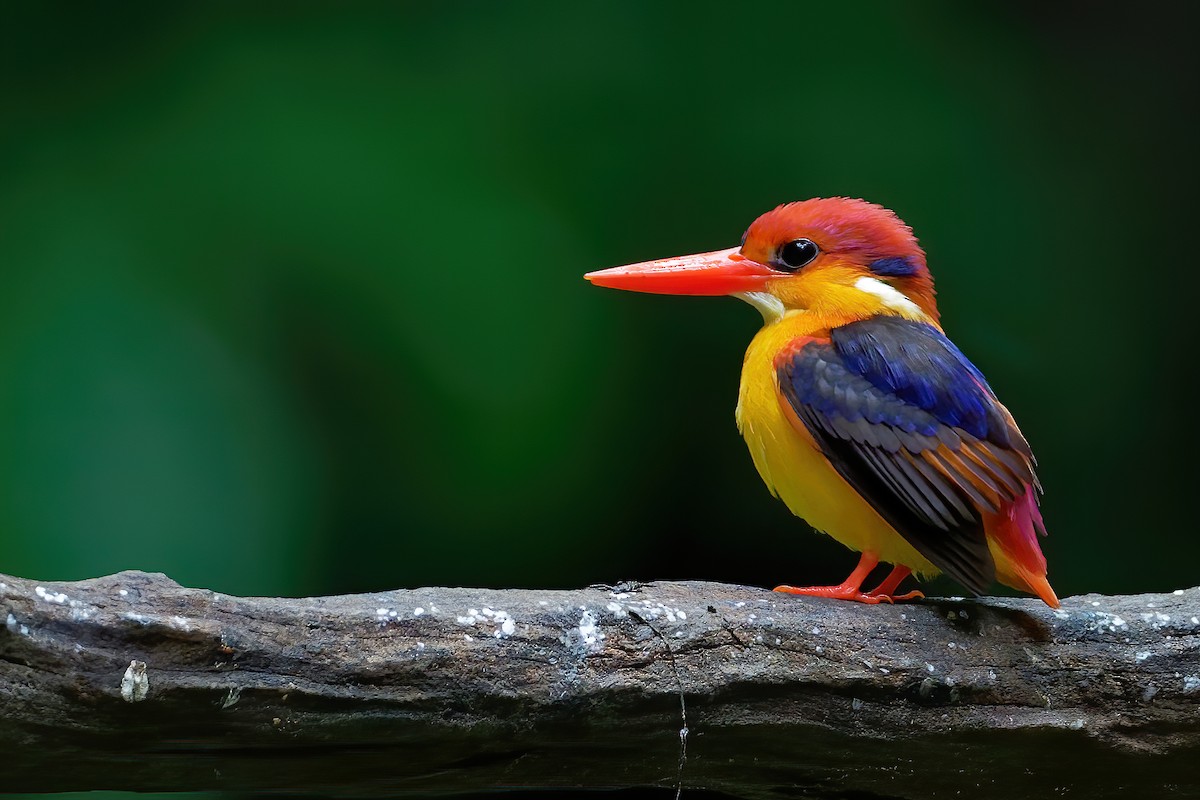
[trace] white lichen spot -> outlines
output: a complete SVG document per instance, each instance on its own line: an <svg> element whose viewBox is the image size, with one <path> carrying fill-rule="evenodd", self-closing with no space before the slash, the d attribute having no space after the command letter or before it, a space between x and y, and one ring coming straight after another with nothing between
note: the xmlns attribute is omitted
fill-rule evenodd
<svg viewBox="0 0 1200 800"><path fill-rule="evenodd" d="M1143 702L1150 702L1154 698L1158 691L1158 688L1153 684L1148 684L1143 691L1141 696Z"/></svg>
<svg viewBox="0 0 1200 800"><path fill-rule="evenodd" d="M677 609L676 614L680 620L686 620L687 616L685 612Z"/></svg>
<svg viewBox="0 0 1200 800"><path fill-rule="evenodd" d="M425 612L425 609L422 607L416 607L413 611L414 618L422 616Z"/></svg>
<svg viewBox="0 0 1200 800"><path fill-rule="evenodd" d="M623 618L628 616L628 612L623 605L615 601L611 601L606 606L606 610L610 611L617 618Z"/></svg>
<svg viewBox="0 0 1200 800"><path fill-rule="evenodd" d="M958 610L958 616L963 619L969 619L968 611L964 610Z"/></svg>
<svg viewBox="0 0 1200 800"><path fill-rule="evenodd" d="M474 625L476 621L476 617L473 615L458 615L456 618L457 622L462 625Z"/></svg>
<svg viewBox="0 0 1200 800"><path fill-rule="evenodd" d="M1058 619L1064 620L1070 618L1070 613L1064 610L1060 609L1056 609L1052 614Z"/></svg>
<svg viewBox="0 0 1200 800"><path fill-rule="evenodd" d="M1183 691L1185 694L1189 694L1200 691L1200 675L1188 675L1183 680Z"/></svg>
<svg viewBox="0 0 1200 800"><path fill-rule="evenodd" d="M1081 730L1084 726L1084 719L1075 719L1068 727L1072 730Z"/></svg>
<svg viewBox="0 0 1200 800"><path fill-rule="evenodd" d="M585 647L589 650L595 652L603 649L603 642L605 638L603 631L599 629L596 616L589 610L585 609L582 614L577 629L580 637Z"/></svg>
<svg viewBox="0 0 1200 800"><path fill-rule="evenodd" d="M900 616L901 621L907 621L907 614L905 613L901 613Z"/></svg>
<svg viewBox="0 0 1200 800"><path fill-rule="evenodd" d="M548 602L544 600L539 600L538 603L539 606L547 606Z"/></svg>
<svg viewBox="0 0 1200 800"><path fill-rule="evenodd" d="M69 598L65 593L49 591L40 585L35 588L35 594L41 599L45 601L57 604L64 604L68 602Z"/></svg>
<svg viewBox="0 0 1200 800"><path fill-rule="evenodd" d="M124 589L120 589L118 593L119 593L120 596L125 597L129 595L128 590Z"/></svg>
<svg viewBox="0 0 1200 800"><path fill-rule="evenodd" d="M1094 607L1098 607L1100 606L1100 602L1098 601L1092 601L1091 604Z"/></svg>
<svg viewBox="0 0 1200 800"><path fill-rule="evenodd" d="M221 704L221 709L227 709L237 704L240 698L242 687L231 687L228 691Z"/></svg>
<svg viewBox="0 0 1200 800"><path fill-rule="evenodd" d="M149 689L149 683L146 663L138 660L132 660L123 675L119 686L122 699L129 703L136 703L146 699Z"/></svg>
<svg viewBox="0 0 1200 800"><path fill-rule="evenodd" d="M853 710L858 711L863 707L863 702L861 699L854 697L856 698L852 698L851 706Z"/></svg>
<svg viewBox="0 0 1200 800"><path fill-rule="evenodd" d="M498 626L493 632L494 638L507 638L515 633L515 622L507 612L502 610L494 612L493 616L493 620Z"/></svg>
<svg viewBox="0 0 1200 800"><path fill-rule="evenodd" d="M464 634L464 640L469 642L474 640L472 636L468 634Z"/></svg>
<svg viewBox="0 0 1200 800"><path fill-rule="evenodd" d="M1141 614L1142 620L1150 624L1154 630L1160 630L1165 624L1169 623L1171 619L1169 615L1156 611Z"/></svg>
<svg viewBox="0 0 1200 800"><path fill-rule="evenodd" d="M1200 619L1196 616L1192 616L1190 619L1191 624L1196 625L1200 625Z"/></svg>
<svg viewBox="0 0 1200 800"><path fill-rule="evenodd" d="M824 650L825 649L821 646L816 646L815 651L818 655L823 654Z"/></svg>
<svg viewBox="0 0 1200 800"><path fill-rule="evenodd" d="M813 627L810 632L814 635L821 635L821 631L820 627Z"/></svg>
<svg viewBox="0 0 1200 800"><path fill-rule="evenodd" d="M947 645L949 649L955 649L957 646L955 642L949 642Z"/></svg>
<svg viewBox="0 0 1200 800"><path fill-rule="evenodd" d="M928 673L934 673L936 670L935 666L931 663L927 662L925 666Z"/></svg>
<svg viewBox="0 0 1200 800"><path fill-rule="evenodd" d="M1173 595L1177 596L1181 596L1184 594L1184 590L1181 589L1177 589L1173 591Z"/></svg>
<svg viewBox="0 0 1200 800"><path fill-rule="evenodd" d="M1152 651L1140 651L1135 654L1135 658L1136 662L1140 663L1148 659L1152 655Z"/></svg>
<svg viewBox="0 0 1200 800"><path fill-rule="evenodd" d="M8 613L6 620L6 627L9 632L13 634L18 634L24 636L29 636L29 630L27 626L18 622L18 621L12 613Z"/></svg>
<svg viewBox="0 0 1200 800"><path fill-rule="evenodd" d="M424 651L426 646L423 642L416 642L416 647L418 651Z"/></svg>
<svg viewBox="0 0 1200 800"><path fill-rule="evenodd" d="M1127 624L1125 620L1118 615L1100 611L1098 612L1088 612L1088 620L1086 624L1088 629L1097 632L1103 632L1116 633L1127 628Z"/></svg>

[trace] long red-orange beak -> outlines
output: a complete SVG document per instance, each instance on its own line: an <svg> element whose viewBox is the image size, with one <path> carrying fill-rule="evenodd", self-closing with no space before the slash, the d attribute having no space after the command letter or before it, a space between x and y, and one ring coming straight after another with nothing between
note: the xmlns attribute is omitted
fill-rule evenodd
<svg viewBox="0 0 1200 800"><path fill-rule="evenodd" d="M726 250L645 262L588 273L583 277L597 286L648 293L709 296L762 291L768 281L780 277L779 273L740 254L737 247Z"/></svg>

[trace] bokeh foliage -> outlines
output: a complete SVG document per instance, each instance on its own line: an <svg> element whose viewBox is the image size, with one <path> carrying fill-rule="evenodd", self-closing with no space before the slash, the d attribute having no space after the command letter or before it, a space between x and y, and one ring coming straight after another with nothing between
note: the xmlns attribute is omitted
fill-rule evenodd
<svg viewBox="0 0 1200 800"><path fill-rule="evenodd" d="M947 330L990 377L1035 446L1043 470L1051 579L1061 594L1167 589L1198 583L1189 492L1195 436L1186 416L1191 269L1186 240L1195 179L1194 66L1182 6L1109 15L1086 4L581 4L449 3L256 7L180 5L62 7L6 3L0 32L0 570L45 579L79 578L129 568L165 571L180 582L237 593L301 594L434 584L572 586L628 578L703 578L766 585L840 580L854 559L832 541L812 535L763 489L732 423L740 356L759 320L737 301L631 296L590 288L579 275L602 266L733 245L754 216L782 201L829 194L859 195L895 208L920 234L938 282Z"/></svg>

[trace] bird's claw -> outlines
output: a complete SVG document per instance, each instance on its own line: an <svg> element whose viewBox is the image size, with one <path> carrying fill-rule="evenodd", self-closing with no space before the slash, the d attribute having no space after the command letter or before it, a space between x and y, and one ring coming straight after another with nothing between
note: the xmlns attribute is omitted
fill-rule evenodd
<svg viewBox="0 0 1200 800"><path fill-rule="evenodd" d="M875 604L884 603L893 604L898 601L906 601L924 598L924 594L918 590L914 590L902 595L863 592L855 587L841 585L837 586L825 586L797 587L786 585L776 586L774 591L794 595L820 597L830 599L846 600L868 604Z"/></svg>

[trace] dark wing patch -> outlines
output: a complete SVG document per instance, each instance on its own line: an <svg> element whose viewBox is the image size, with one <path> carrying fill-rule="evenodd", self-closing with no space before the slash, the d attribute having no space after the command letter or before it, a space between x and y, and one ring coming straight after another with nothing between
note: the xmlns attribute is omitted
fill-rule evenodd
<svg viewBox="0 0 1200 800"><path fill-rule="evenodd" d="M973 592L983 593L994 578L994 567L983 529L982 512L992 512L1025 493L1027 484L1036 483L1027 444L976 368L934 328L898 318L879 318L833 329L830 343L809 340L782 354L776 365L780 392L836 469L900 534L933 563Z"/></svg>

